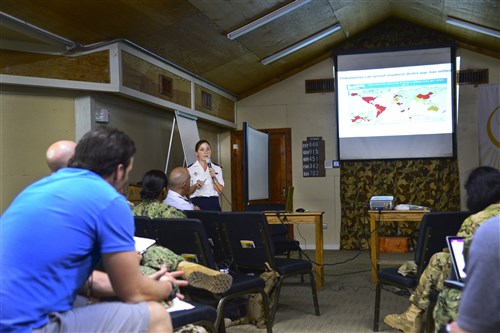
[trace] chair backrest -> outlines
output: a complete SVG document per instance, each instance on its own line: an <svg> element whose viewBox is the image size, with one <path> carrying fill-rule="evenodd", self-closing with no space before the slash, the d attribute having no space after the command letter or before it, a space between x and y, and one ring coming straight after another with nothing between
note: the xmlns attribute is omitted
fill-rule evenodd
<svg viewBox="0 0 500 333"><path fill-rule="evenodd" d="M248 211L261 211L259 212L268 211L274 211L278 212L285 211L285 206L280 203L272 203L270 204L261 204L247 205L245 209ZM276 224L274 225L270 225L271 238L274 240L287 240L286 236L288 235L288 231L289 225L282 225Z"/></svg>
<svg viewBox="0 0 500 333"><path fill-rule="evenodd" d="M134 216L135 230L134 236L147 238L156 239L156 237L153 232L153 230L151 224L151 219L147 216Z"/></svg>
<svg viewBox="0 0 500 333"><path fill-rule="evenodd" d="M226 252L224 248L225 244L223 241L223 236L220 224L220 213L216 211L198 210L185 211L188 218L199 219L202 223L204 227L209 240L211 247L216 263L223 263L227 257Z"/></svg>
<svg viewBox="0 0 500 333"><path fill-rule="evenodd" d="M279 203L266 203L264 204L260 204L246 205L245 208L246 211L283 211L285 210L285 206L283 204Z"/></svg>
<svg viewBox="0 0 500 333"><path fill-rule="evenodd" d="M267 220L263 212L224 212L220 215L226 242L227 242L227 248L234 261L235 266L242 270L248 269L253 270L263 270L267 261L274 268L274 250L269 231Z"/></svg>
<svg viewBox="0 0 500 333"><path fill-rule="evenodd" d="M470 212L460 211L456 211L454 212L432 212L426 213L423 217L420 225L419 236L415 252L415 261L417 265L417 277L419 277L428 264L433 254L440 252L447 247L446 240L446 236L451 235L456 235L463 222L470 214Z"/></svg>
<svg viewBox="0 0 500 333"><path fill-rule="evenodd" d="M152 220L153 227L157 232L158 238L157 243L184 257L188 260L194 255L193 261L210 268L216 269L215 261L213 257L207 235L201 221L197 219L170 219L158 218Z"/></svg>

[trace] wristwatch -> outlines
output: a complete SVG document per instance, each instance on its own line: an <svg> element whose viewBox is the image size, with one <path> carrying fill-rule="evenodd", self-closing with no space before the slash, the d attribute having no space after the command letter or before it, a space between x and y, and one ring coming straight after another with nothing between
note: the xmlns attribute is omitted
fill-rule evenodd
<svg viewBox="0 0 500 333"><path fill-rule="evenodd" d="M177 293L178 294L180 290L178 286L179 285L177 285L171 281L170 281L172 288L171 293L169 295L167 300L170 301L177 297Z"/></svg>

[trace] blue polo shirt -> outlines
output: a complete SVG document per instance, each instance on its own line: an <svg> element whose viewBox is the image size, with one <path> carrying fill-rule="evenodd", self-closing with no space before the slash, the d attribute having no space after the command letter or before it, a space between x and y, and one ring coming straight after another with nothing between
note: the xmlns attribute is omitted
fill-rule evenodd
<svg viewBox="0 0 500 333"><path fill-rule="evenodd" d="M76 295L100 260L103 253L134 251L134 227L133 216L124 196L100 176L88 170L73 168L63 168L57 172L32 184L19 194L1 217L0 228L0 332L29 332L46 324L50 313L70 311Z"/></svg>

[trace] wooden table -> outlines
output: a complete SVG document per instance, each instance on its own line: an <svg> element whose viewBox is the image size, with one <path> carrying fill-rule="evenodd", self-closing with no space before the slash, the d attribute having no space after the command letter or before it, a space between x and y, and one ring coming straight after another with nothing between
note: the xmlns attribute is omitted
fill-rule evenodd
<svg viewBox="0 0 500 333"><path fill-rule="evenodd" d="M316 286L319 291L324 285L324 257L323 234L323 216L324 212L314 212L292 213L287 213L265 212L266 217L269 224L315 224L315 244L316 252L315 261L318 265L315 265L316 275Z"/></svg>
<svg viewBox="0 0 500 333"><path fill-rule="evenodd" d="M379 260L379 236L378 232L379 226L379 222L410 222L419 223L424 215L430 211L428 210L380 210L382 211L374 210L369 210L370 220L371 242L371 253L372 275L372 280L375 284L378 281L377 276L377 272L379 269L379 264L396 264L393 262L383 261Z"/></svg>

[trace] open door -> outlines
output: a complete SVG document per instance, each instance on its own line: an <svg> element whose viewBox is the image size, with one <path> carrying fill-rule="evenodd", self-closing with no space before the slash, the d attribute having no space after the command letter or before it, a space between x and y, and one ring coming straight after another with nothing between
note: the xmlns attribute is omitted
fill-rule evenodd
<svg viewBox="0 0 500 333"><path fill-rule="evenodd" d="M269 199L263 200L253 200L249 204L282 204L286 207L286 189L292 186L292 167L291 144L291 128L284 128L280 129L261 129L269 134L269 142L270 162L269 177L270 181L269 188ZM232 211L241 211L245 210L245 205L243 191L243 178L242 163L244 154L243 139L243 131L231 131L231 170L232 178L231 182L232 186Z"/></svg>

